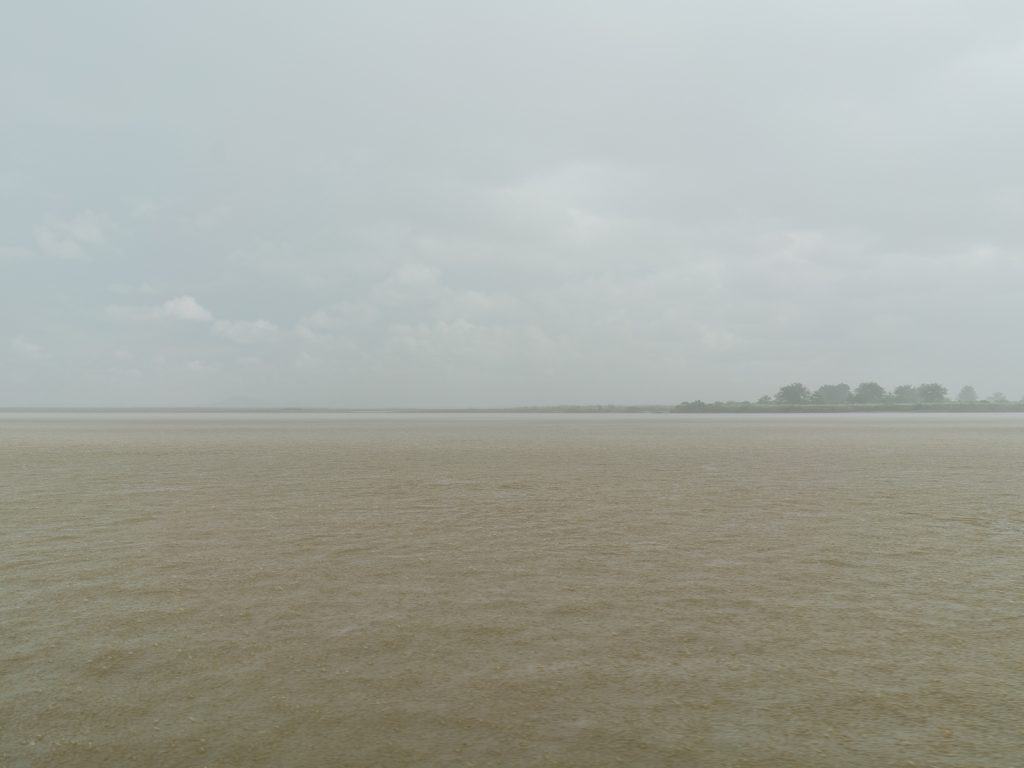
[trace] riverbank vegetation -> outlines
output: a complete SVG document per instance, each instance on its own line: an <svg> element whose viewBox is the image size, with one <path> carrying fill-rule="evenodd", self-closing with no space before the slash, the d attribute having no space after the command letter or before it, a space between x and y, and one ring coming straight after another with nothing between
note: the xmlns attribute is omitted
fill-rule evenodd
<svg viewBox="0 0 1024 768"><path fill-rule="evenodd" d="M852 387L846 383L824 384L812 390L801 382L795 382L781 386L774 395L766 395L755 401L717 401L710 404L700 400L681 403L673 409L677 412L830 412L863 411L879 412L894 411L979 412L1024 411L1024 399L1012 402L1002 392L996 392L986 398L979 398L974 387L969 385L962 387L955 397L950 397L948 388L937 382L923 383L918 385L902 384L889 390L873 380Z"/></svg>

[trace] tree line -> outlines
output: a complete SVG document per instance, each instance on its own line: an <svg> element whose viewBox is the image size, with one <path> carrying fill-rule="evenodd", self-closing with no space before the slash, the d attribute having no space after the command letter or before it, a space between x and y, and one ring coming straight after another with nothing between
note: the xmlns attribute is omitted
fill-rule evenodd
<svg viewBox="0 0 1024 768"><path fill-rule="evenodd" d="M950 398L946 387L936 382L920 384L916 386L907 384L897 386L890 391L873 381L859 383L854 389L845 383L820 385L814 392L802 383L796 382L782 386L774 396L765 396L756 401L762 405L774 404L781 405L850 405L917 404L928 405L954 402L967 403L985 402L999 404L1009 403L1008 398L1001 392L994 393L986 399L980 399L974 387L967 385L961 388L955 399Z"/></svg>
<svg viewBox="0 0 1024 768"><path fill-rule="evenodd" d="M802 408L810 410L839 410L858 409L861 405L871 410L961 410L1024 410L1024 398L1018 401L1010 401L1002 392L996 392L982 400L973 386L967 385L961 388L955 397L951 397L948 389L940 383L933 382L917 385L903 384L889 390L873 380L852 387L846 383L824 384L813 391L800 381L781 386L775 395L766 395L755 401L727 401L705 402L701 400L680 403L670 409L675 412L762 412L768 410Z"/></svg>

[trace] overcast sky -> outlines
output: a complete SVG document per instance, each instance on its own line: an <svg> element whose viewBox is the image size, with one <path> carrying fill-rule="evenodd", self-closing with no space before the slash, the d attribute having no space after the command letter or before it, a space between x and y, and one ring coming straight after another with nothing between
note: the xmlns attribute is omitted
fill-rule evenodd
<svg viewBox="0 0 1024 768"><path fill-rule="evenodd" d="M998 388L1016 400L1024 389L1024 3L1010 1L804 0L423 2L42 0L5 3L0 23L0 405L316 405L353 407L675 402L692 399L756 398L792 381L973 384L983 397Z"/></svg>

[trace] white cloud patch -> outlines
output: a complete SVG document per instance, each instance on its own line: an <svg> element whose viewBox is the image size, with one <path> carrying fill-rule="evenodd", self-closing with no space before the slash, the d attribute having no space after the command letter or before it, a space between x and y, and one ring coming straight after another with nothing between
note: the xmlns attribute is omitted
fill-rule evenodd
<svg viewBox="0 0 1024 768"><path fill-rule="evenodd" d="M213 324L213 333L220 337L241 344L250 344L272 340L277 337L279 330L276 325L266 320L259 319L254 321L240 321L218 320Z"/></svg>
<svg viewBox="0 0 1024 768"><path fill-rule="evenodd" d="M24 358L36 360L40 360L45 359L49 356L41 345L32 342L22 336L18 336L11 340L11 347L15 353Z"/></svg>
<svg viewBox="0 0 1024 768"><path fill-rule="evenodd" d="M213 320L213 315L193 297L189 295L182 295L166 301L161 306L156 312L160 316L190 321L207 322Z"/></svg>
<svg viewBox="0 0 1024 768"><path fill-rule="evenodd" d="M137 306L111 305L106 307L106 313L109 317L132 320L179 320L191 323L208 323L212 336L237 344L248 345L270 342L280 337L280 328L271 321L262 318L254 320L234 320L218 318L192 295L185 294L167 300L156 306L141 307ZM133 292L137 290L129 286L116 285L109 288L118 292ZM149 292L148 284L144 291L138 288L138 292Z"/></svg>
<svg viewBox="0 0 1024 768"><path fill-rule="evenodd" d="M82 247L77 241L56 229L41 226L36 228L34 233L36 246L43 255L54 258L70 260L84 259L85 253Z"/></svg>
<svg viewBox="0 0 1024 768"><path fill-rule="evenodd" d="M105 308L105 313L111 317L132 320L172 319L193 322L209 322L213 320L213 314L199 303L192 295L181 295L165 301L161 305L153 306L110 305ZM117 286L118 290L123 287L124 291L119 290L115 292L131 292L135 289L125 286ZM115 290L113 285L110 290Z"/></svg>
<svg viewBox="0 0 1024 768"><path fill-rule="evenodd" d="M86 259L90 247L101 245L106 242L111 226L105 217L91 210L86 210L69 219L35 227L34 236L36 246L41 254L48 257L67 260Z"/></svg>

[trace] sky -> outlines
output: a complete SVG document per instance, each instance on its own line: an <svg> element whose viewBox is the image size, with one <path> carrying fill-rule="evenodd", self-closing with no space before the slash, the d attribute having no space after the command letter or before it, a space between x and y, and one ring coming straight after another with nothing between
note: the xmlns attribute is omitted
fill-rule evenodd
<svg viewBox="0 0 1024 768"><path fill-rule="evenodd" d="M1024 6L1010 1L802 0L423 2L38 0L6 3L0 18L0 406L187 406L472 407L573 403L673 403L685 400L755 399L791 381L901 384L931 381L1024 397Z"/></svg>

